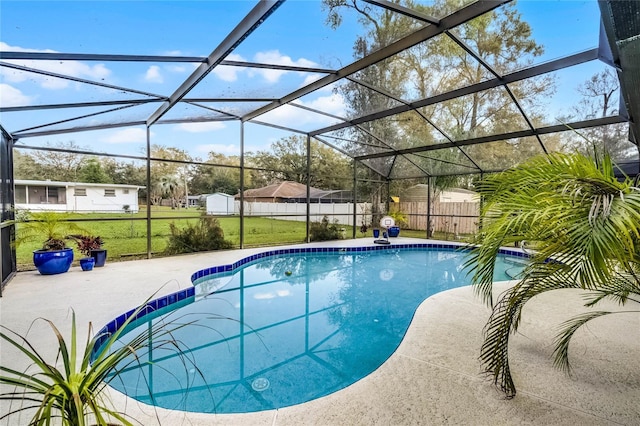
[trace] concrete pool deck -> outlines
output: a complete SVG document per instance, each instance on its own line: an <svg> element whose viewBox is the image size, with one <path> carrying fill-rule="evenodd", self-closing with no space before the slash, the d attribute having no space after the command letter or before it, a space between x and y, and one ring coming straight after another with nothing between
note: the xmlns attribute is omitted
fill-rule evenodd
<svg viewBox="0 0 640 426"><path fill-rule="evenodd" d="M400 347L377 371L343 390L307 403L275 410L240 415L187 413L150 408L114 391L110 392L114 405L144 425L407 425L508 425L525 424L548 425L640 425L640 315L638 307L628 304L626 310L636 310L635 314L613 315L596 320L575 335L570 354L573 369L571 377L552 367L553 340L559 325L572 316L585 311L582 292L563 290L539 296L526 305L519 333L513 337L510 347L510 361L518 392L514 399L506 400L482 374L478 356L482 340L482 330L490 312L468 286L436 294L421 304ZM27 331L35 318L42 317L53 321L65 335L70 328L70 308L75 311L82 341L87 334L88 322L92 323L95 331L117 316L143 302L157 291L159 296L191 286L190 277L193 272L212 266L232 263L240 259L270 249L261 248L112 263L85 273L76 266L63 275L41 276L36 271L19 273L5 288L0 303L0 321L3 326L22 333ZM38 349L53 361L55 349L51 330L37 323L29 332L30 340L41 344ZM0 365L21 369L26 367L13 349L3 343L0 352ZM370 245L372 238L334 242L306 244L298 247ZM30 419L24 417L0 421L0 425L24 425ZM597 310L621 310L615 303L598 305ZM402 237L392 241L401 244L426 242ZM0 416L7 412L7 403L0 404ZM499 290L507 288L508 282L496 285Z"/></svg>

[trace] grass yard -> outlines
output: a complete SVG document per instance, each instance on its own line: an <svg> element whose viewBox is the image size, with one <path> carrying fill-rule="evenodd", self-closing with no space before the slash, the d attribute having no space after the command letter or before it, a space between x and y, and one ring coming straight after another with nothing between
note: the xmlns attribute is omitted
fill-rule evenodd
<svg viewBox="0 0 640 426"><path fill-rule="evenodd" d="M146 257L147 247L147 233L146 210L135 214L118 213L114 214L96 213L74 214L69 217L89 234L102 237L105 242L103 248L107 249L109 261L127 260ZM263 218L245 217L244 226L244 247L251 247L300 243L305 241L306 233L306 226L304 222ZM170 232L169 224L173 223L180 228L191 222L197 221L202 211L193 209L172 210L168 208L153 208L151 224L151 250L154 256L161 256L165 249ZM33 270L32 251L41 248L42 241L32 241L21 244L17 247L17 258L18 270ZM240 246L240 220L238 216L218 218L225 236L236 248ZM76 251L74 261L76 265L82 254ZM351 235L351 227L344 226L347 237ZM67 245L75 249L75 244L71 240ZM17 223L17 232L20 233L20 223Z"/></svg>
<svg viewBox="0 0 640 426"><path fill-rule="evenodd" d="M85 230L88 234L102 237L105 242L103 248L107 249L109 261L129 260L146 257L147 247L147 236L146 211L142 209L137 214L115 213L111 214L99 213L74 214L69 217ZM244 226L244 247L272 246L301 243L305 241L306 233L306 222L253 217L245 217ZM181 228L190 222L196 223L202 210L192 209L171 210L165 207L154 207L151 216L151 250L154 257L163 255L170 233L170 222ZM17 246L17 258L18 270L33 270L32 251L41 247L42 241L33 241ZM240 246L240 220L237 215L218 219L226 238L236 247ZM402 229L401 236L417 238L425 238L425 231ZM372 238L372 229L363 234L357 229L356 238ZM352 227L344 226L346 239L352 236ZM452 239L452 235L436 235L437 239ZM77 264L82 254L76 251L74 264ZM75 244L71 240L67 246L75 248ZM19 233L20 222L17 227Z"/></svg>

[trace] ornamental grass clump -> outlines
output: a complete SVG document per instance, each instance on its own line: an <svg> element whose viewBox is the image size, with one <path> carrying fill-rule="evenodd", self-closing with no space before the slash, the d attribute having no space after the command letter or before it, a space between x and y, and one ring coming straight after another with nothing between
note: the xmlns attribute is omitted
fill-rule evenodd
<svg viewBox="0 0 640 426"><path fill-rule="evenodd" d="M65 426L104 425L117 425L130 426L141 423L133 421L127 414L115 409L104 391L106 386L117 377L119 372L140 364L152 343L154 349L167 349L175 352L183 362L186 371L198 368L183 354L181 344L173 338L173 333L180 328L196 323L197 320L176 320L155 322L149 329L125 342L117 342L124 334L128 326L147 309L149 299L132 313L119 329L110 334L93 336L90 322L88 335L83 348L79 346L75 312L72 312L70 339L66 341L57 326L47 319L39 318L34 321L44 321L52 331L57 341L57 352L55 359L47 360L29 338L0 325L0 339L3 343L3 351L10 346L30 364L28 368L19 370L4 365L0 365L0 384L4 386L0 399L10 402L9 410L0 416L0 420L18 421L21 415L32 416L28 424L33 425L61 424ZM150 389L146 376L146 387Z"/></svg>
<svg viewBox="0 0 640 426"><path fill-rule="evenodd" d="M590 295L585 306L591 308L607 298L625 306L631 305L627 312L638 312L640 307L640 190L636 181L626 178L619 181L614 174L614 165L607 154L601 159L581 155L557 153L534 158L507 171L486 177L476 187L484 200L481 216L482 230L470 252L466 266L473 275L475 290L493 310L485 328L480 357L485 371L508 397L516 396L516 388L510 371L508 355L509 337L518 330L524 305L534 297L551 290L564 289L588 290ZM495 304L492 289L494 266L500 247L524 242L534 248L519 282L497 297ZM575 332L589 321L612 313L608 311L590 311L564 322L555 340L554 365L564 370L570 371L569 354L570 342Z"/></svg>

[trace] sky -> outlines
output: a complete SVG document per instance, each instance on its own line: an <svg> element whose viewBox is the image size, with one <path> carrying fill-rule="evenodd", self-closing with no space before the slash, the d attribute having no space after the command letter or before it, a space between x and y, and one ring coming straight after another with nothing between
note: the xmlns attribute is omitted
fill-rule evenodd
<svg viewBox="0 0 640 426"><path fill-rule="evenodd" d="M208 56L217 45L254 6L252 1L23 1L1 0L0 5L0 50L78 53ZM333 30L324 24L326 12L321 9L319 1L288 0L260 27L235 50L226 59L336 69L352 61L352 43L361 30L354 16L347 16L339 29ZM536 41L545 46L545 54L534 60L538 63L595 47L598 42L599 11L596 0L520 0L516 5L523 19L531 25ZM141 63L63 61L37 65L52 72L68 73L76 77L169 96L196 67L191 63ZM4 106L89 102L104 99L126 99L143 97L138 94L125 94L117 90L93 87L50 77L44 78L0 66L0 103ZM323 76L317 73L303 73L228 67L220 67L207 76L188 97L222 96L279 97ZM162 125L151 127L152 143L183 148L195 157L205 158L209 150L229 155L239 154L240 125L235 121ZM19 142L30 145L71 141L98 152L128 155L143 154L147 134L144 126L131 127L25 139ZM592 74L604 68L602 64L592 63L557 73L558 92L550 101L549 109L560 112L569 108L576 96L576 87ZM335 119L309 113L301 109L289 107L272 112L258 119L308 131L336 123ZM269 144L292 133L248 123L244 127L245 151L267 150ZM339 116L345 116L345 100L328 88L300 99L298 103ZM144 120L157 108L158 103L111 113L119 120ZM0 116L0 122L9 132L24 129L19 113L4 112ZM48 111L39 122L63 120L69 116L69 110ZM190 109L174 108L165 118L183 118L193 113ZM91 114L103 108L83 108L81 114ZM87 118L82 124L96 122L96 118Z"/></svg>

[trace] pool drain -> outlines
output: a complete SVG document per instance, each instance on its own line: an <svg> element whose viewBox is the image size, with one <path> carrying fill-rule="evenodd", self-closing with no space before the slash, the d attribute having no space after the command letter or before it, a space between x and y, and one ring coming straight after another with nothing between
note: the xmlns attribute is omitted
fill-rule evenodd
<svg viewBox="0 0 640 426"><path fill-rule="evenodd" d="M251 385L252 389L258 392L260 392L264 391L269 388L270 384L269 380L265 378L258 378L254 380L253 381Z"/></svg>

